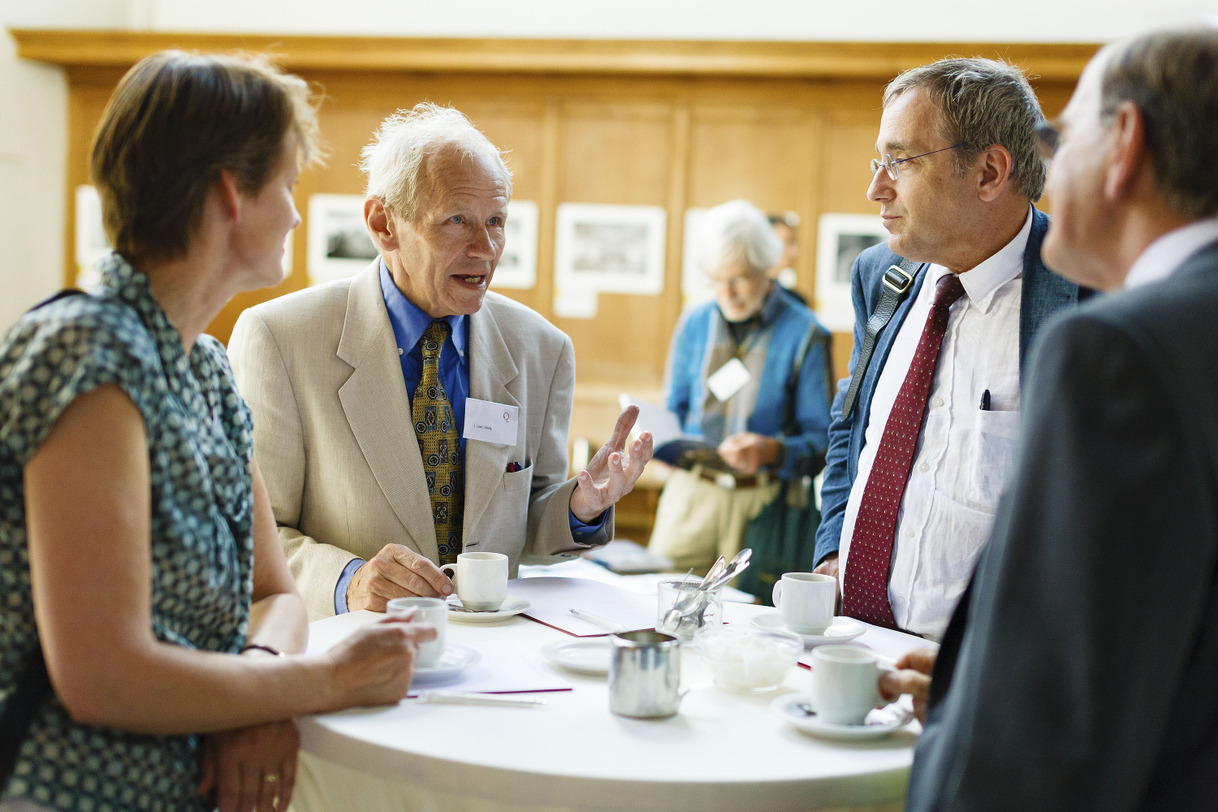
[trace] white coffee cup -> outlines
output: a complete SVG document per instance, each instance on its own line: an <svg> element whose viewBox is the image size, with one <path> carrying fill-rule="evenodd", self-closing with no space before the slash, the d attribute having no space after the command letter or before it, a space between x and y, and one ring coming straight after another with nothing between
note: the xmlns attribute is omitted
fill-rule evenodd
<svg viewBox="0 0 1218 812"><path fill-rule="evenodd" d="M464 608L474 611L497 611L507 598L508 556L493 552L466 552L458 555L456 565L450 564L439 567L455 581L457 593Z"/></svg>
<svg viewBox="0 0 1218 812"><path fill-rule="evenodd" d="M436 628L435 640L419 643L419 654L417 665L427 667L437 664L444 650L448 617L448 609L446 601L438 598L422 597L405 597L392 599L387 604L387 613L392 614L406 613L413 610L414 614L412 622L430 624Z"/></svg>
<svg viewBox="0 0 1218 812"><path fill-rule="evenodd" d="M833 623L836 600L836 578L829 575L807 572L791 572L785 574L774 585L772 595L775 606L779 609L783 623L788 629L805 634L821 634Z"/></svg>
<svg viewBox="0 0 1218 812"><path fill-rule="evenodd" d="M869 711L886 703L879 691L878 682L881 674L894 669L879 662L875 653L859 647L844 645L823 645L812 650L812 704L820 719L833 724L854 725L862 724Z"/></svg>

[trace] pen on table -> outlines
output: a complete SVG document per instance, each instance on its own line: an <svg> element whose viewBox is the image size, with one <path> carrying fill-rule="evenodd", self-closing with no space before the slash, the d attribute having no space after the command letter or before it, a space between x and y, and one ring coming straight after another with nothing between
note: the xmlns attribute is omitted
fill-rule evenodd
<svg viewBox="0 0 1218 812"><path fill-rule="evenodd" d="M980 404L980 410L985 411L990 411L991 407L991 395L990 390L986 389L982 394Z"/></svg>
<svg viewBox="0 0 1218 812"><path fill-rule="evenodd" d="M568 611L574 616L599 627L615 633L627 631L626 627L613 621L590 612L573 608Z"/></svg>
<svg viewBox="0 0 1218 812"><path fill-rule="evenodd" d="M544 699L514 697L484 694L471 692L433 690L419 695L416 700L421 703L432 704L477 705L492 705L516 707L535 707L547 705Z"/></svg>

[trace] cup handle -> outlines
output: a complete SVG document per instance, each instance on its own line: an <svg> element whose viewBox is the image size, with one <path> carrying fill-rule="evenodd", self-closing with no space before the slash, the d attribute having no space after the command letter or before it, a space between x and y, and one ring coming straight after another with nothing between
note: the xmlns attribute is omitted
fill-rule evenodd
<svg viewBox="0 0 1218 812"><path fill-rule="evenodd" d="M446 564L439 567L438 569L448 575L449 575L450 579L455 581L456 577L457 566L454 564Z"/></svg>
<svg viewBox="0 0 1218 812"><path fill-rule="evenodd" d="M780 608L780 598L782 582L781 580L776 581L772 590L772 597L775 607Z"/></svg>

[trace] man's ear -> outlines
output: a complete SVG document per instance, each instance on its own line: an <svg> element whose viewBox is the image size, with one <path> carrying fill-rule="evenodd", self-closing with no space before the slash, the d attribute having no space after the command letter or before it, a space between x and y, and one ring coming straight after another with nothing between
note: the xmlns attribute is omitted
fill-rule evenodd
<svg viewBox="0 0 1218 812"><path fill-rule="evenodd" d="M364 216L368 231L374 243L381 252L390 252L399 248L396 230L397 226L392 216L381 199L374 197L367 197L364 204Z"/></svg>
<svg viewBox="0 0 1218 812"><path fill-rule="evenodd" d="M1149 167L1150 157L1146 143L1145 120L1141 110L1131 101L1125 101L1118 106L1113 116L1111 153L1105 178L1105 194L1114 199L1125 198L1139 181L1143 171Z"/></svg>
<svg viewBox="0 0 1218 812"><path fill-rule="evenodd" d="M978 156L973 168L979 171L978 190L980 199L985 202L993 202L1008 186L1012 164L1012 159L1009 152L1005 147L996 144L988 147Z"/></svg>
<svg viewBox="0 0 1218 812"><path fill-rule="evenodd" d="M217 183L219 195L218 196L225 212L232 222L240 219L242 198L237 182L231 172L226 169L221 169Z"/></svg>

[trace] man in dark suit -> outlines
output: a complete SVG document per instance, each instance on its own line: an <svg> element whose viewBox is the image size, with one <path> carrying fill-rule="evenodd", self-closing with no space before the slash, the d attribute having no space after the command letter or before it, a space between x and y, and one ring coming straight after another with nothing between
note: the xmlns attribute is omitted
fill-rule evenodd
<svg viewBox="0 0 1218 812"><path fill-rule="evenodd" d="M852 272L855 325L850 379L842 382L832 408L821 522L816 541L817 571L840 575L845 614L935 638L941 636L989 531L1013 453L1020 406L1020 379L1030 338L1050 314L1077 303L1079 288L1048 271L1039 255L1048 220L1033 207L1044 185L1044 165L1036 151L1034 129L1043 119L1037 99L1020 70L1010 65L985 59L950 59L905 72L887 86L868 199L879 203L889 242L862 252ZM891 418L902 398L939 282L956 276L964 292L951 307L932 382L909 426L898 433ZM897 485L887 524L867 492L880 485L872 472L888 470L885 434L911 434L917 444ZM866 327L889 288L906 288L888 324L878 334L869 365L860 361ZM862 599L857 566L851 568L851 549L864 551L856 560L877 562L875 594ZM860 528L878 527L872 538L860 539ZM853 409L843 408L850 388L854 389ZM889 271L904 259L902 271Z"/></svg>
<svg viewBox="0 0 1218 812"><path fill-rule="evenodd" d="M934 667L929 719L915 754L908 809L1062 810L1213 809L1218 795L1218 396L1218 29L1200 27L1149 34L1104 48L1087 67L1061 119L1040 132L1045 153L1053 156L1047 187L1057 213L1044 245L1045 259L1077 282L1115 292L1098 298L1046 328L1034 349L1023 433L1014 475L968 595L953 618ZM908 670L882 680L888 691L925 691L925 679Z"/></svg>

